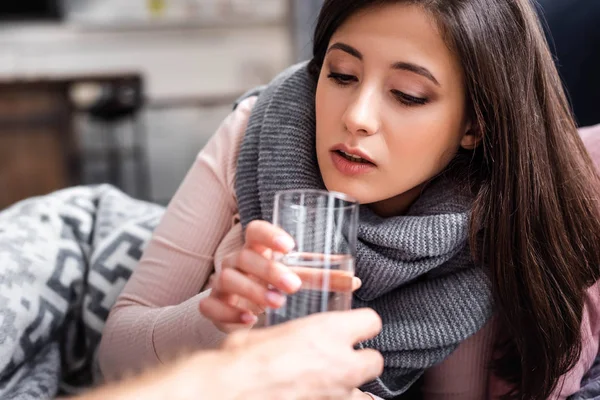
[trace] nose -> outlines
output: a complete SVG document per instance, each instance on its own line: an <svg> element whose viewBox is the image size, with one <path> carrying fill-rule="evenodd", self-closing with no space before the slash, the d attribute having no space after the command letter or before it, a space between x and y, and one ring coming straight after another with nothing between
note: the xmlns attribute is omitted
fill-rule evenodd
<svg viewBox="0 0 600 400"><path fill-rule="evenodd" d="M343 116L343 122L348 132L355 135L361 135L365 136L372 135L378 132L380 127L379 104L375 88L364 87L357 91L355 96L349 104Z"/></svg>

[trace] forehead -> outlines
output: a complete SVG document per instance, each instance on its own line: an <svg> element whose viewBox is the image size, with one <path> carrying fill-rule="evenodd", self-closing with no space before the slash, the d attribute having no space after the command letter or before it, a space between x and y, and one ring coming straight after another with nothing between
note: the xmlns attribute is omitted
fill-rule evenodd
<svg viewBox="0 0 600 400"><path fill-rule="evenodd" d="M331 44L337 42L343 42L357 48L363 54L365 63L374 62L384 62L390 65L399 61L409 62L422 65L429 69L443 80L450 79L457 74L462 75L461 63L447 45L437 21L431 14L420 6L400 3L396 3L383 6L369 8L353 15L341 25L331 38Z"/></svg>

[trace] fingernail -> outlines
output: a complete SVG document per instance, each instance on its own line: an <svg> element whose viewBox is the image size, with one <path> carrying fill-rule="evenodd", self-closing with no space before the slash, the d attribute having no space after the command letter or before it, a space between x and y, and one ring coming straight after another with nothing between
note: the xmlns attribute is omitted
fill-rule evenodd
<svg viewBox="0 0 600 400"><path fill-rule="evenodd" d="M241 319L243 323L248 324L254 324L256 323L258 319L254 314L250 313L245 313L241 315Z"/></svg>
<svg viewBox="0 0 600 400"><path fill-rule="evenodd" d="M357 290L358 289L362 286L362 281L361 279L357 277L353 277L352 284L353 290Z"/></svg>
<svg viewBox="0 0 600 400"><path fill-rule="evenodd" d="M299 289L301 287L302 283L301 279L295 274L291 273L286 273L282 276L281 280L283 284L287 289L291 291L295 291Z"/></svg>
<svg viewBox="0 0 600 400"><path fill-rule="evenodd" d="M268 291L265 296L269 304L273 306L278 308L282 306L283 305L285 301L285 297L279 293L272 291Z"/></svg>
<svg viewBox="0 0 600 400"><path fill-rule="evenodd" d="M287 250L288 251L292 250L295 246L295 242L294 241L291 237L285 235L281 235L275 238L275 243L283 249Z"/></svg>

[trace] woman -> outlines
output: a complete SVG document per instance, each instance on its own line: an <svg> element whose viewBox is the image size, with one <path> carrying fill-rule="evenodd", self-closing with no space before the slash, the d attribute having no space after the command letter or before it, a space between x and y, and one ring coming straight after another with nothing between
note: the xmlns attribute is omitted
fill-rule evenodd
<svg viewBox="0 0 600 400"><path fill-rule="evenodd" d="M600 266L600 216L597 203L598 177L576 131L561 85L533 10L527 0L327 0L322 10L315 33L313 61L281 74L260 96L243 100L199 156L171 204L143 258L111 314L99 355L103 372L111 376L129 368L159 362L188 347L215 347L226 332L253 326L262 307L282 305L282 297L266 289L267 282L288 293L299 289L299 278L268 258L270 251L290 251L295 243L267 222L274 190L298 187L321 187L351 194L363 204L356 272L362 283L355 296L355 306L371 306L383 316L383 334L364 345L383 351L387 367L382 377L362 388L387 399L404 392L420 377L426 398L478 398L508 394L528 400L570 396L598 348L594 322L600 307L592 300ZM202 292L214 268L217 272L214 290ZM357 400L369 395L358 391L353 394Z"/></svg>

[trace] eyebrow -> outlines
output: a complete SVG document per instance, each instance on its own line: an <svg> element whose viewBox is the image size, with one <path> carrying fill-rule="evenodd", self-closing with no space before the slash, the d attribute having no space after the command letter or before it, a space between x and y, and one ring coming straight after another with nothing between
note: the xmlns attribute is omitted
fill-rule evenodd
<svg viewBox="0 0 600 400"><path fill-rule="evenodd" d="M415 73L424 77L428 79L438 86L441 86L437 80L429 70L421 66L412 63L402 62L397 62L392 65L392 69L404 70Z"/></svg>
<svg viewBox="0 0 600 400"><path fill-rule="evenodd" d="M327 53L331 52L333 50L337 49L343 51L360 60L364 59L363 58L363 55L358 50L351 46L340 42L337 42L332 45L331 45L327 51Z"/></svg>
<svg viewBox="0 0 600 400"><path fill-rule="evenodd" d="M397 62L391 65L392 69L408 71L422 76L428 79L438 86L441 86L437 80L429 70L421 66L412 63L404 62ZM337 42L330 46L326 53L328 53L335 49L343 51L352 56L360 60L363 60L363 54L355 48L342 42Z"/></svg>

